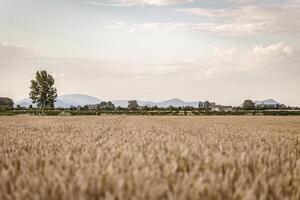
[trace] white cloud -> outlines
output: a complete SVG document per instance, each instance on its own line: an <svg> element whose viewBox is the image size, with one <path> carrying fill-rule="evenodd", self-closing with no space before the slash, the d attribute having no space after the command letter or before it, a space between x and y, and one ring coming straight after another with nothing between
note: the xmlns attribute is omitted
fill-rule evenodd
<svg viewBox="0 0 300 200"><path fill-rule="evenodd" d="M206 32L215 33L223 35L237 35L246 34L263 31L263 24L246 23L242 24L228 24L208 23L148 23L143 25L143 27L157 31L185 31L202 32Z"/></svg>
<svg viewBox="0 0 300 200"><path fill-rule="evenodd" d="M230 14L229 9L216 9L198 8L189 8L187 9L175 9L175 11L190 15L202 16L213 17L226 17L231 15L231 12Z"/></svg>
<svg viewBox="0 0 300 200"><path fill-rule="evenodd" d="M297 19L300 19L300 2L290 1L282 3L259 2L254 0L252 1L246 0L241 2L241 1L230 0L231 7L227 8L217 8L213 9L211 8L187 8L175 9L175 11L189 15L197 16L201 17L202 22L174 22L170 23L164 22L148 22L138 26L139 25L118 24L119 28L124 30L127 29L131 32L145 29L157 32L162 31L187 31L206 32L218 34L235 36L262 33L279 33L300 34L300 24ZM112 3L112 5L123 5L125 6L146 4L151 5L162 6L190 2L190 0L178 0L174 1L168 0L117 0ZM115 26L117 29L116 25L112 25L111 27Z"/></svg>
<svg viewBox="0 0 300 200"><path fill-rule="evenodd" d="M124 4L134 5L143 4L153 5L158 6L162 6L178 4L183 3L191 2L194 0L117 0L119 3Z"/></svg>
<svg viewBox="0 0 300 200"><path fill-rule="evenodd" d="M32 50L25 46L20 45L7 42L2 42L4 43L0 43L0 59L9 59L22 58L27 56L31 54L32 52Z"/></svg>
<svg viewBox="0 0 300 200"><path fill-rule="evenodd" d="M283 60L288 59L293 57L294 53L294 48L291 47L282 42L278 43L267 46L259 45L255 46L253 50L249 52L249 56L250 56L256 60L267 59L271 59L277 61L279 60L277 59Z"/></svg>
<svg viewBox="0 0 300 200"><path fill-rule="evenodd" d="M290 71L300 71L299 60L300 52L295 48L288 45L283 42L272 44L266 46L262 45L257 45L249 50L245 50L234 47L226 49L218 48L214 49L215 54L206 60L194 59L183 61L179 61L176 63L172 63L172 66L176 66L176 68L171 68L170 73L174 71L183 71L187 70L192 73L185 73L191 76L199 79L214 77L226 77L232 74L258 74L287 73Z"/></svg>
<svg viewBox="0 0 300 200"><path fill-rule="evenodd" d="M88 1L83 4L94 6L100 6L105 4L95 1Z"/></svg>
<svg viewBox="0 0 300 200"><path fill-rule="evenodd" d="M243 34L247 34L259 31L263 31L263 25L255 24L247 23L249 24L228 24L206 23L146 23L141 25L121 23L116 23L116 24L105 26L111 29L116 29L131 32L146 31L161 32L161 31L165 32L165 31L169 32L173 31L192 32L207 32L219 34L224 35L230 35L234 36Z"/></svg>
<svg viewBox="0 0 300 200"><path fill-rule="evenodd" d="M250 63L246 65L257 67L262 67L266 69L268 68L270 69L274 68L273 69L277 67L284 70L290 67L294 68L298 68L298 58L300 54L300 52L294 47L290 46L283 42L267 45L257 45L252 49L246 53L243 59L248 63ZM260 64L256 63L260 61Z"/></svg>
<svg viewBox="0 0 300 200"><path fill-rule="evenodd" d="M176 11L187 14L192 15L208 17L214 21L218 21L218 23L213 23L208 26L204 26L200 24L186 25L186 30L194 30L196 29L200 31L216 32L222 34L236 35L265 32L266 33L300 33L300 25L298 21L300 17L300 3L289 1L284 3L276 3L260 4L256 2L253 4L239 5L224 9L225 8L213 9L201 8L197 8L177 9Z"/></svg>
<svg viewBox="0 0 300 200"><path fill-rule="evenodd" d="M238 54L238 50L239 51L237 47L233 47L228 49L223 50L225 49L216 48L215 46L214 51L217 57L227 60L226 59L230 58L235 55Z"/></svg>
<svg viewBox="0 0 300 200"><path fill-rule="evenodd" d="M241 49L237 47L225 48L214 48L214 53L205 59L193 58L162 62L149 62L146 64L142 62L134 63L126 61L100 61L93 59L43 59L37 58L25 59L29 62L40 63L36 66L44 66L44 63L48 63L56 67L53 71L59 71L61 66L79 69L85 66L90 68L86 71L98 70L94 74L100 74L105 77L116 77L120 76L131 77L157 78L160 77L180 77L193 78L198 77L205 78L222 76L223 77L233 73L246 73L251 72L258 73L263 70L266 72L274 70L280 71L288 68L293 69L300 70L298 65L299 61L300 53L296 48L288 45L283 42L267 45L256 45L250 49ZM57 78L64 78L67 73L63 71L52 74Z"/></svg>
<svg viewBox="0 0 300 200"><path fill-rule="evenodd" d="M243 70L252 70L259 72L263 71L267 73L272 73L272 71L277 72L282 72L290 70L295 71L299 70L299 58L300 52L294 47L288 45L283 42L267 45L257 45L249 51L237 51L239 56L234 55L230 58L240 66L241 66Z"/></svg>
<svg viewBox="0 0 300 200"><path fill-rule="evenodd" d="M102 5L111 6L127 6L144 5L163 6L173 5L192 2L195 0L111 0L107 3L101 3L97 1L87 1L86 4L91 5L98 6Z"/></svg>
<svg viewBox="0 0 300 200"><path fill-rule="evenodd" d="M107 25L106 28L111 29L121 30L131 32L136 32L139 27L136 25L129 25L123 22L118 22L118 23L110 25Z"/></svg>

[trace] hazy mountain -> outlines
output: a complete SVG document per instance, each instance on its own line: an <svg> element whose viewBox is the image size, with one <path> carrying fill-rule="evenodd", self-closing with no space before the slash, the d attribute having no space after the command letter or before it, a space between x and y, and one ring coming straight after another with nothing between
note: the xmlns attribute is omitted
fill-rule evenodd
<svg viewBox="0 0 300 200"><path fill-rule="evenodd" d="M268 105L273 105L282 104L280 103L279 103L276 101L272 99L269 99L260 101L255 101L253 102L257 105L263 105L261 104Z"/></svg>
<svg viewBox="0 0 300 200"><path fill-rule="evenodd" d="M99 98L91 96L79 94L70 94L66 95L63 95L58 97L56 103L55 102L55 107L66 108L68 108L72 106L76 106L93 105L101 103L101 101ZM167 100L162 102L144 101L137 100L138 104L141 106L147 106L152 107L156 106L165 108L171 106L175 107L184 106L198 107L199 103L200 102L186 102L180 99L175 98L173 99ZM28 98L18 101L16 101L15 106L19 105L22 107L29 107L32 103L33 102L29 99ZM117 107L119 106L122 107L127 107L128 103L128 100L116 100L111 102Z"/></svg>
<svg viewBox="0 0 300 200"><path fill-rule="evenodd" d="M71 105L62 101L59 99L57 99L55 103L55 107L58 108L67 108L71 107Z"/></svg>
<svg viewBox="0 0 300 200"><path fill-rule="evenodd" d="M176 107L180 107L180 106L182 107L187 106L194 107L198 107L199 105L199 101L195 102L186 102L180 99L176 98L172 99L166 101L160 102L156 104L159 107L167 107L171 106Z"/></svg>
<svg viewBox="0 0 300 200"><path fill-rule="evenodd" d="M31 105L33 105L33 107L36 107L36 105L32 103L32 102L29 98L25 98L25 99L18 101L15 102L14 106L16 107L18 105L22 106L20 107L24 107L28 108ZM70 105L58 99L57 100L55 103L55 107L60 108L66 108L70 107Z"/></svg>
<svg viewBox="0 0 300 200"><path fill-rule="evenodd" d="M58 101L59 100L70 106L77 106L92 105L101 103L101 100L96 97L86 95L78 94L69 94L67 95L63 95L58 97Z"/></svg>
<svg viewBox="0 0 300 200"><path fill-rule="evenodd" d="M199 106L199 102L186 102L180 99L175 98L173 99L167 100L162 102L144 101L137 100L137 101L140 106L144 106L155 107L153 106L161 107L165 108L171 106L175 107L186 106L197 107ZM116 100L111 102L114 104L116 105L114 106L127 107L128 103L128 100Z"/></svg>
<svg viewBox="0 0 300 200"><path fill-rule="evenodd" d="M14 105L15 107L19 105L22 107L30 107L28 106L32 105L32 101L28 98L23 99L18 101L15 101Z"/></svg>
<svg viewBox="0 0 300 200"><path fill-rule="evenodd" d="M101 100L95 97L90 96L86 95L76 94L70 94L68 95L63 95L58 97L55 103L55 107L66 108L68 108L72 106L80 106L89 105L98 104L102 101ZM17 101L15 102L15 106L19 105L22 107L28 107L31 105L36 106L34 105L33 105L31 100L27 98L19 101Z"/></svg>

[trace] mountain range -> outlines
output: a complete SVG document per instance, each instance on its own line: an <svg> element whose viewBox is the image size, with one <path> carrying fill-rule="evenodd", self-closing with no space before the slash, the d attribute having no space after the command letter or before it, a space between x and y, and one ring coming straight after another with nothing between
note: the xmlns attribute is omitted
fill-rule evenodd
<svg viewBox="0 0 300 200"><path fill-rule="evenodd" d="M282 104L272 99L268 99L266 100L259 101L255 101L253 102L257 105L272 105L270 106L274 105L276 105L280 104L278 105Z"/></svg>
<svg viewBox="0 0 300 200"><path fill-rule="evenodd" d="M76 106L93 105L101 103L101 101L99 98L91 96L79 94L67 94L69 95L64 95L60 96L56 99L55 106L55 107L60 108L68 108L72 106ZM177 98L173 98L175 99L171 99L164 101L160 102L146 101L137 100L138 104L141 106L145 106L154 107L154 106L161 107L166 107L171 106L175 107L184 106L198 107L199 103L199 101L191 102L187 102ZM28 98L15 102L15 106L19 105L22 107L28 107L31 105L33 105L31 100ZM128 103L129 100L115 100L111 102L116 106L125 107L127 107Z"/></svg>
<svg viewBox="0 0 300 200"><path fill-rule="evenodd" d="M99 98L91 96L80 94L69 94L67 95L62 95L58 97L55 103L55 107L60 108L68 108L72 106L76 106L93 105L101 103L101 101ZM163 107L163 108L171 106L176 107L184 107L188 106L193 107L198 107L199 105L199 101L187 102L177 98L173 98L165 101L160 102L146 101L137 100L138 104L141 106L147 106L152 107L156 106L159 107ZM19 105L22 107L29 107L32 103L33 102L29 99L28 98L18 101L16 101L15 106ZM281 104L272 99L267 99L269 100L257 101L253 102L257 105L265 104L263 105L272 105ZM128 100L115 100L111 102L116 106L125 107L127 107L128 103Z"/></svg>

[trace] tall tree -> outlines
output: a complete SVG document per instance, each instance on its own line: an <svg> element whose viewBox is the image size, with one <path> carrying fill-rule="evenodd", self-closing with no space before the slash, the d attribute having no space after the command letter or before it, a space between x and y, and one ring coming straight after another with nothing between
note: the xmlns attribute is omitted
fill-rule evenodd
<svg viewBox="0 0 300 200"><path fill-rule="evenodd" d="M43 108L41 109L48 108L54 108L54 103L56 102L57 94L57 90L54 86L55 81L52 75L48 74L47 71L37 71L36 73L35 80L31 80L31 85L30 89L31 89L29 96L33 103L37 104L38 108Z"/></svg>

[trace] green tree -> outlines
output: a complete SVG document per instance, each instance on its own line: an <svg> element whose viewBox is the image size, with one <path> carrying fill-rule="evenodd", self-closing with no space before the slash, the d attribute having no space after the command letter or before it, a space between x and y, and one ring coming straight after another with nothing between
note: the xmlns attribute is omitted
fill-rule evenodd
<svg viewBox="0 0 300 200"><path fill-rule="evenodd" d="M256 108L255 103L251 100L245 100L242 107L244 110L252 110Z"/></svg>
<svg viewBox="0 0 300 200"><path fill-rule="evenodd" d="M106 109L108 105L107 102L103 102L105 101L101 102L102 103L98 104L97 108L100 109Z"/></svg>
<svg viewBox="0 0 300 200"><path fill-rule="evenodd" d="M110 110L114 110L115 109L115 105L110 101L108 101L107 104L107 108Z"/></svg>
<svg viewBox="0 0 300 200"><path fill-rule="evenodd" d="M12 99L5 97L0 97L0 109L12 109L14 105L14 103Z"/></svg>
<svg viewBox="0 0 300 200"><path fill-rule="evenodd" d="M37 71L36 73L35 80L31 80L31 85L30 89L31 89L29 96L33 103L37 104L37 107L42 109L49 108L54 108L54 103L56 102L57 94L57 90L54 86L55 81L52 75L48 74L47 71Z"/></svg>
<svg viewBox="0 0 300 200"><path fill-rule="evenodd" d="M128 109L131 110L137 110L139 106L136 100L130 100L132 101L128 101Z"/></svg>

